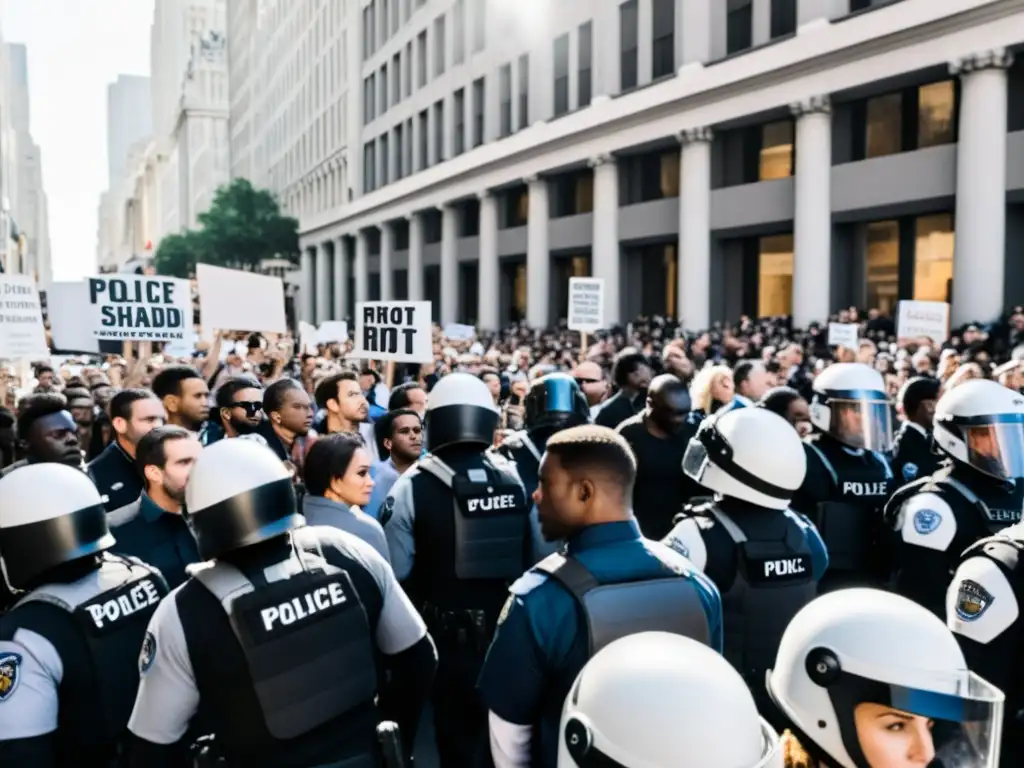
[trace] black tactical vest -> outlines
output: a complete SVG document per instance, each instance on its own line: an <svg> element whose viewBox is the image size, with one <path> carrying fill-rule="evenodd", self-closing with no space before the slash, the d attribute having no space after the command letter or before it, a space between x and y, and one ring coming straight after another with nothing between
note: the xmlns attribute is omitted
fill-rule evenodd
<svg viewBox="0 0 1024 768"><path fill-rule="evenodd" d="M274 739L285 740L299 737L362 705L372 704L377 690L376 648L367 614L347 572L327 562L322 556L297 549L294 557L281 564L281 578L256 585L239 568L222 561L192 569L192 575L220 601L242 650L267 731ZM218 712L218 719L226 725L217 735L218 751L225 755L244 754L250 749L245 712ZM352 766L373 765L374 755L367 753L365 761L357 760Z"/></svg>
<svg viewBox="0 0 1024 768"><path fill-rule="evenodd" d="M765 673L774 664L782 634L793 617L816 596L817 585L813 575L812 557L806 536L798 524L787 517L784 533L778 539L750 541L744 532L724 511L712 503L691 509L690 514L711 517L728 534L735 546L736 554L734 579L728 591L722 594L724 629L724 655L743 677L753 692L764 688Z"/></svg>
<svg viewBox="0 0 1024 768"><path fill-rule="evenodd" d="M466 470L465 474L457 473L437 455L429 454L420 459L417 465L420 470L434 476L452 491L454 512L455 550L454 570L458 580L487 579L494 580L518 578L529 566L529 506L522 486L489 464L495 460L493 456L484 456L485 466Z"/></svg>
<svg viewBox="0 0 1024 768"><path fill-rule="evenodd" d="M1020 521L1021 517L1020 493L1016 493L1013 501L1000 497L999 502L1005 507L1011 506L1015 508L999 508L991 505L977 494L967 485L950 474L951 466L929 476L903 486L893 495L886 508L887 519L894 525L901 508L908 499L918 493L930 492L942 496L961 500L977 512L990 536L996 534L1005 528Z"/></svg>
<svg viewBox="0 0 1024 768"><path fill-rule="evenodd" d="M139 685L139 654L149 622L159 603L168 593L166 582L157 570L134 558L104 554L100 569L73 583L45 585L23 597L14 605L8 618L14 623L18 608L34 602L43 602L67 612L84 637L89 657L90 670L66 669L61 689L60 730L61 749L73 751L72 744L85 751L119 743L125 734ZM89 690L81 690L80 681L84 681Z"/></svg>
<svg viewBox="0 0 1024 768"><path fill-rule="evenodd" d="M555 553L536 565L536 569L546 573L571 593L583 611L591 656L615 640L640 632L659 631L686 636L705 644L710 644L710 628L700 593L694 581L682 573L649 580L601 584L578 558Z"/></svg>
<svg viewBox="0 0 1024 768"><path fill-rule="evenodd" d="M881 527L882 513L893 484L892 471L884 459L873 452L865 452L868 464L861 462L837 465L815 443L808 443L831 477L833 494L829 500L818 504L813 521L823 539L829 554L831 571L867 571L875 558L872 550L877 545Z"/></svg>

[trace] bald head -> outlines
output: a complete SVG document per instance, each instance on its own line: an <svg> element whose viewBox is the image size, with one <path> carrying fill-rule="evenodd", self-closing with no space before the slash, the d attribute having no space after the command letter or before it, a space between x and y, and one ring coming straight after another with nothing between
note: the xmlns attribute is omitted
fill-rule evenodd
<svg viewBox="0 0 1024 768"><path fill-rule="evenodd" d="M690 397L686 387L680 379L670 374L662 374L653 379L648 390L647 405L648 415L655 425L665 432L671 434L677 434L682 427L691 406Z"/></svg>
<svg viewBox="0 0 1024 768"><path fill-rule="evenodd" d="M572 374L574 378L585 379L603 379L603 372L600 366L596 363L592 361L585 361L576 366Z"/></svg>

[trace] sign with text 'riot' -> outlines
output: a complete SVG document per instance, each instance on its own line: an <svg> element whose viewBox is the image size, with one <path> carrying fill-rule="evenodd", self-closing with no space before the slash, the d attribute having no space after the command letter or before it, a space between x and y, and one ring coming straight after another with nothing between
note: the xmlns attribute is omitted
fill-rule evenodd
<svg viewBox="0 0 1024 768"><path fill-rule="evenodd" d="M35 282L31 277L18 275L0 275L0 359L13 360L35 360L44 359L49 356L38 293Z"/></svg>
<svg viewBox="0 0 1024 768"><path fill-rule="evenodd" d="M582 277L570 277L569 283L568 318L567 326L571 330L587 333L592 333L604 328L604 278Z"/></svg>
<svg viewBox="0 0 1024 768"><path fill-rule="evenodd" d="M186 280L166 277L114 274L87 278L85 282L88 302L88 320L91 332L96 340L139 341L182 341L192 336L192 306L190 283Z"/></svg>
<svg viewBox="0 0 1024 768"><path fill-rule="evenodd" d="M354 348L349 356L362 359L404 362L430 362L433 358L431 301L374 301L356 303Z"/></svg>

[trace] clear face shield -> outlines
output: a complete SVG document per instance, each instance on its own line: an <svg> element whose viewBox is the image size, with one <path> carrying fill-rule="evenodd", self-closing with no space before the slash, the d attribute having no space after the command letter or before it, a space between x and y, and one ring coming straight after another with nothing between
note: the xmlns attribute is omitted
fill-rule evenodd
<svg viewBox="0 0 1024 768"><path fill-rule="evenodd" d="M892 413L888 398L881 392L863 390L837 393L829 398L830 413L829 434L840 442L852 448L888 453L892 446Z"/></svg>
<svg viewBox="0 0 1024 768"><path fill-rule="evenodd" d="M1024 477L1024 416L1017 414L1006 414L951 421L962 430L967 451L968 463L981 472L1003 480L1012 480Z"/></svg>

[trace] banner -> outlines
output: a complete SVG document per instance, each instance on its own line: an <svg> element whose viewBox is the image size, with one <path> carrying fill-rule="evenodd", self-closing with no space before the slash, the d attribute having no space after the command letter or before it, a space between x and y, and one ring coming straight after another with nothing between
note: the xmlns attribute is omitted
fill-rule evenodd
<svg viewBox="0 0 1024 768"><path fill-rule="evenodd" d="M35 281L29 276L0 274L0 359L34 361L48 358L50 353L47 345L41 311L40 301Z"/></svg>
<svg viewBox="0 0 1024 768"><path fill-rule="evenodd" d="M87 312L83 320L88 326L92 336L97 340L183 342L193 337L191 289L188 280L165 277L117 274L91 277L84 282L87 301Z"/></svg>
<svg viewBox="0 0 1024 768"><path fill-rule="evenodd" d="M431 301L376 301L356 303L354 348L349 356L358 359L421 363L433 361Z"/></svg>

